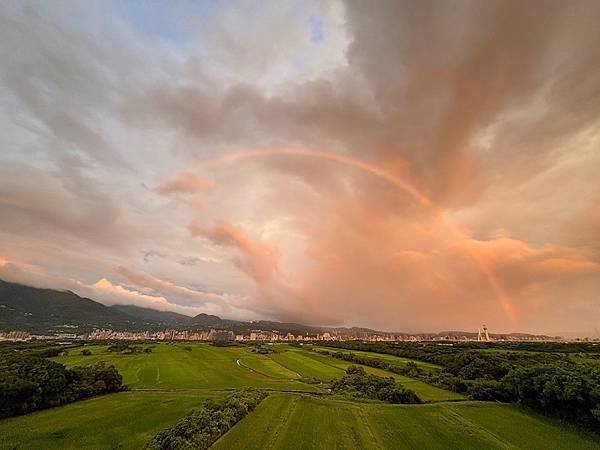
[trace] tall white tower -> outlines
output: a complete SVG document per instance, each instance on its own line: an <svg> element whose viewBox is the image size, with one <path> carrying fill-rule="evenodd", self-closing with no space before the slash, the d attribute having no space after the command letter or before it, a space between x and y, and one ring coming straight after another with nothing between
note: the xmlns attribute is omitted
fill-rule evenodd
<svg viewBox="0 0 600 450"><path fill-rule="evenodd" d="M485 323L482 327L485 335L485 341L488 342L490 341L489 334L488 336L488 331L486 326Z"/></svg>

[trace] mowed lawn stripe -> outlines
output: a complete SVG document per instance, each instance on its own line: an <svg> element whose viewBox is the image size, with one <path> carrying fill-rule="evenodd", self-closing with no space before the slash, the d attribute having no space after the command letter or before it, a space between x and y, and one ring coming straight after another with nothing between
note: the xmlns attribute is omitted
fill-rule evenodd
<svg viewBox="0 0 600 450"><path fill-rule="evenodd" d="M320 402L300 395L272 394L251 414L252 420L243 420L218 441L213 448L223 450L232 448L248 450L257 449L304 449L339 448L378 448L372 446L372 438L361 417L359 407L341 403Z"/></svg>
<svg viewBox="0 0 600 450"><path fill-rule="evenodd" d="M297 402L297 406L293 412L278 438L277 443L273 448L302 449L331 448L353 449L360 448L374 448L370 439L369 432L360 416L359 406L333 402L322 401L315 399L303 397ZM307 433L307 429L312 431Z"/></svg>
<svg viewBox="0 0 600 450"><path fill-rule="evenodd" d="M598 437L579 431L553 420L529 413L511 405L480 402L437 403L421 405L391 405L343 401L305 396L299 396L293 410L287 411L281 407L282 403L287 405L293 402L290 395L275 395L266 399L257 409L238 424L215 445L215 449L306 449L339 448L367 449L378 448L411 449L419 448L436 449L502 449L511 448L534 449L598 449L600 444ZM280 427L281 418L284 414L286 423Z"/></svg>
<svg viewBox="0 0 600 450"><path fill-rule="evenodd" d="M328 363L320 361L311 357L310 352L293 350L289 350L285 352L269 354L270 358L291 371L299 373L302 377L312 377L324 381L328 381L340 377L344 375L344 370Z"/></svg>
<svg viewBox="0 0 600 450"><path fill-rule="evenodd" d="M243 420L214 444L213 449L229 449L230 441L234 441L235 448L247 450L250 449L263 449L272 448L281 430L287 421L293 408L299 397L291 395L284 395L272 394L259 405L254 412L250 413L256 420ZM229 437L230 432L233 436Z"/></svg>

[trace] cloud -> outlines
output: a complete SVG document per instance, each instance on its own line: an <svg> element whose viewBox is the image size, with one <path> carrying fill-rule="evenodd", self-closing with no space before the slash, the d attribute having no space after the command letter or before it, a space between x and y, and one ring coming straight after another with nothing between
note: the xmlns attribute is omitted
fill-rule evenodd
<svg viewBox="0 0 600 450"><path fill-rule="evenodd" d="M173 311L192 316L202 312L218 313L238 317L244 317L252 312L243 310L243 299L195 290L175 285L170 282L156 278L146 274L131 271L122 267L117 268L116 273L126 279L128 284L124 285L111 281L105 276L93 283L87 284L78 280L65 278L46 272L40 267L35 265L12 262L0 256L0 279L41 288L50 288L62 290L70 290L80 295L108 305L119 304L128 304L165 311ZM235 306L240 307L240 311L234 310Z"/></svg>
<svg viewBox="0 0 600 450"><path fill-rule="evenodd" d="M115 285L105 278L102 278L88 288L94 294L94 298L109 304L129 304L161 310L168 310L176 305L170 305L164 297L147 295L137 291L129 289L119 285Z"/></svg>
<svg viewBox="0 0 600 450"><path fill-rule="evenodd" d="M199 291L176 285L171 282L143 273L133 271L123 267L117 267L116 272L127 280L127 282L139 289L148 292L165 296L169 298L187 301L189 306L194 306L199 307L209 303L214 303L227 312L230 310L230 304L227 295L220 295L215 293Z"/></svg>
<svg viewBox="0 0 600 450"><path fill-rule="evenodd" d="M164 195L193 194L206 192L212 188L213 184L211 181L202 179L195 174L190 172L181 172L173 179L162 183L153 190L159 194Z"/></svg>
<svg viewBox="0 0 600 450"><path fill-rule="evenodd" d="M151 250L147 251L142 251L144 263L145 261L146 263L150 261L154 258L165 258L168 256L167 255L154 250Z"/></svg>
<svg viewBox="0 0 600 450"><path fill-rule="evenodd" d="M206 256L199 257L191 257L182 259L177 262L183 266L196 266L203 263L220 263L223 261L217 258Z"/></svg>
<svg viewBox="0 0 600 450"><path fill-rule="evenodd" d="M254 279L259 284L266 283L278 271L277 264L277 251L273 248L265 244L251 242L241 229L225 222L222 222L208 228L204 227L197 223L190 224L188 228L192 236L205 238L217 246L230 247L236 248L241 254L241 258L235 260L235 264L244 272Z"/></svg>
<svg viewBox="0 0 600 450"><path fill-rule="evenodd" d="M2 251L1 275L121 301L158 302L165 308L196 308L230 315L415 330L477 327L483 321L495 330L589 329L598 317L600 243L597 176L600 115L600 5L593 0L536 2L490 1L378 1L376 6L359 1L308 2L215 5L177 4L166 14L162 8L115 7L102 3L61 2L58 6L35 2L4 3L0 7L0 148L0 247ZM310 152L331 152L362 163L354 165L311 156ZM504 292L517 313L513 323L499 303L498 291ZM398 180L431 201L420 202L389 180ZM304 154L267 151L276 148L304 150ZM254 157L230 157L252 148Z"/></svg>

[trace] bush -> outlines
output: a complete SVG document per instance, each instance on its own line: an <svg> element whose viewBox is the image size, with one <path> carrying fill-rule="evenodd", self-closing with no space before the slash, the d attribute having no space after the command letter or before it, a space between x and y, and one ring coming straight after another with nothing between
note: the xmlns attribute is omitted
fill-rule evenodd
<svg viewBox="0 0 600 450"><path fill-rule="evenodd" d="M93 355L92 354L92 353L89 349L85 349L81 351L81 354L85 356Z"/></svg>
<svg viewBox="0 0 600 450"><path fill-rule="evenodd" d="M133 345L127 342L118 342L109 346L107 349L108 352L117 352L123 354L132 354L141 353L143 349L139 346Z"/></svg>
<svg viewBox="0 0 600 450"><path fill-rule="evenodd" d="M375 399L397 404L402 403L412 404L423 402L412 390L407 389L400 385L391 377L380 377L373 375L368 375L362 367L352 365L347 368L345 376L332 382L331 388L333 392L346 395L352 397Z"/></svg>

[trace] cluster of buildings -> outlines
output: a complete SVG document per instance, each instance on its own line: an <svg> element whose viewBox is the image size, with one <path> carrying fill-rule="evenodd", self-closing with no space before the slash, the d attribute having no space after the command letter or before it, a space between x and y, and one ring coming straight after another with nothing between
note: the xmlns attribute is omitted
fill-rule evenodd
<svg viewBox="0 0 600 450"><path fill-rule="evenodd" d="M143 332L134 332L107 330L95 330L87 336L88 339L107 340L173 340L196 341L240 341L247 342L251 341L264 342L316 341L323 340L342 340L357 339L347 336L333 336L327 332L321 334L311 335L295 335L291 333L284 334L275 331L253 330L249 333L245 334L235 334L233 331L227 330L209 329L211 330L194 332L191 331L169 330L154 332L145 331Z"/></svg>
<svg viewBox="0 0 600 450"><path fill-rule="evenodd" d="M220 330L216 330L212 329L208 331L197 332L193 332L185 330L169 330L153 332L146 331L142 332L116 331L108 329L109 330L93 330L87 337L88 339L107 340L157 340L164 341L173 340L196 341L235 340L235 335L232 331Z"/></svg>
<svg viewBox="0 0 600 450"><path fill-rule="evenodd" d="M12 331L6 332L0 331L0 340L21 341L23 341L31 339L31 335L27 332L23 331Z"/></svg>
<svg viewBox="0 0 600 450"><path fill-rule="evenodd" d="M252 330L246 333L238 334L230 330L211 329L204 331L172 330L135 332L129 331L117 331L109 329L95 329L90 334L76 333L58 333L50 335L36 335L23 331L0 331L0 340L23 341L34 339L42 340L55 339L129 340L184 341L227 341L250 342L303 342L326 341L347 341L358 340L368 342L408 342L435 341L449 345L453 343L477 341L484 342L547 342L551 341L574 342L600 342L600 338L584 338L568 339L557 337L518 334L512 335L490 335L485 325L475 333L442 333L434 334L430 333L410 335L406 334L374 334L363 332L352 334L347 333L327 332L301 335L276 331Z"/></svg>

